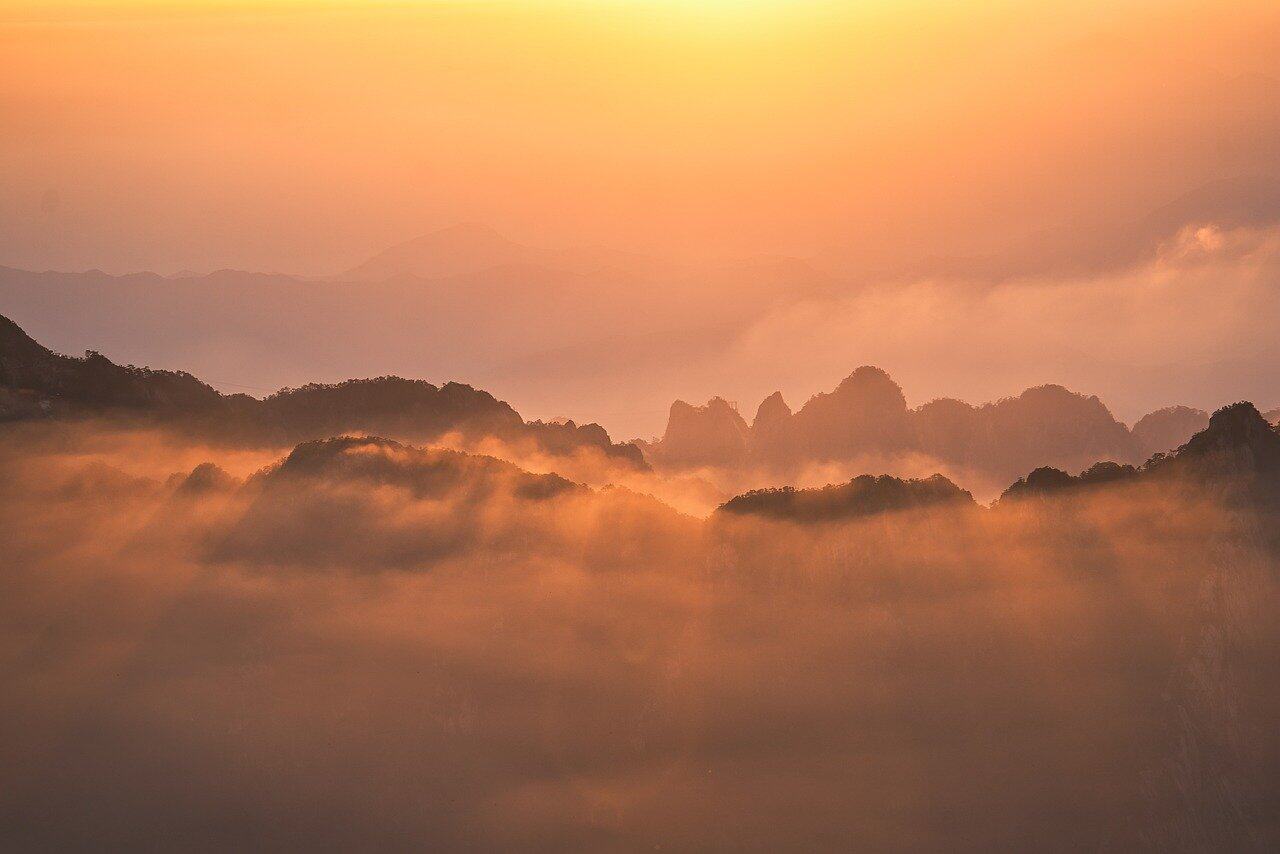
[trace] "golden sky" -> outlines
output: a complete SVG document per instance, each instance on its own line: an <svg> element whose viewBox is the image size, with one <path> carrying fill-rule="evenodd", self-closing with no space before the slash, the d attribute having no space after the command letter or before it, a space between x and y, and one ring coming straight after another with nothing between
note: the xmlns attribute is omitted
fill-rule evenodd
<svg viewBox="0 0 1280 854"><path fill-rule="evenodd" d="M846 252L858 257L910 253L981 254L1038 229L1126 221L1206 181L1270 168L1277 140L1274 106L1280 11L1271 2L892 2L678 2L667 0L315 3L300 0L197 2L0 2L0 164L0 264L113 270L242 267L320 274L345 268L389 244L459 221L481 221L530 243L600 242L626 249L698 254Z"/></svg>

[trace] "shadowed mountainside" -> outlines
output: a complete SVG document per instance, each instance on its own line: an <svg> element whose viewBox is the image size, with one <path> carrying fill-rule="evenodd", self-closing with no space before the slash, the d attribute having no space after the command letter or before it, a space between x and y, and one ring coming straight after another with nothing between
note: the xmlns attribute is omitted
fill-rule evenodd
<svg viewBox="0 0 1280 854"><path fill-rule="evenodd" d="M638 468L646 467L640 450L631 445L612 443L606 431L597 424L526 422L511 406L472 386L451 382L438 386L424 381L385 377L284 389L260 401L245 394L224 395L187 373L117 365L94 351L79 359L52 352L29 337L14 322L0 316L0 421L99 415L142 418L186 429L210 440L290 444L352 432L366 432L425 442L453 432L472 438L492 437L506 441L531 440L544 452L563 456L589 448Z"/></svg>
<svg viewBox="0 0 1280 854"><path fill-rule="evenodd" d="M885 475L878 476L862 475L845 484L828 486L817 489L797 489L791 488L755 490L735 497L720 507L718 512L806 522L842 520L881 513L947 504L978 507L970 494L939 474L926 479L900 479Z"/></svg>
<svg viewBox="0 0 1280 854"><path fill-rule="evenodd" d="M1251 402L1238 402L1214 412L1207 425L1173 453L1157 453L1139 467L1102 461L1075 476L1051 467L1040 467L1011 485L1000 498L1001 502L1127 481L1179 478L1195 483L1226 487L1230 497L1273 506L1280 498L1280 428L1267 422Z"/></svg>

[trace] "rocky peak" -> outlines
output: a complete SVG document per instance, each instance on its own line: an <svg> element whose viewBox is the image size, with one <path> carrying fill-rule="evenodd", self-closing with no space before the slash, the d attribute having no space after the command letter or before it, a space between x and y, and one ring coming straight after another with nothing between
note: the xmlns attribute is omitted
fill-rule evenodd
<svg viewBox="0 0 1280 854"><path fill-rule="evenodd" d="M748 453L750 429L735 407L723 398L715 397L702 406L695 407L681 400L675 401L672 405L666 430L657 451L665 462L680 465L730 465L742 461Z"/></svg>
<svg viewBox="0 0 1280 854"><path fill-rule="evenodd" d="M792 411L785 401L780 391L776 391L761 402L752 425L752 430L757 432L770 429L787 421L793 415Z"/></svg>

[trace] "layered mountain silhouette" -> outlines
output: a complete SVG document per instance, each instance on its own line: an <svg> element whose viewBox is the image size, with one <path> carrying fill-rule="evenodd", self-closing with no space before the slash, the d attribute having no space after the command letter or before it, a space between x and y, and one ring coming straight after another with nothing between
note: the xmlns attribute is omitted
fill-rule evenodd
<svg viewBox="0 0 1280 854"><path fill-rule="evenodd" d="M816 395L794 413L778 391L761 403L750 426L733 406L719 397L697 407L680 400L673 404L663 439L645 448L648 456L658 467L725 467L756 466L786 474L808 464L857 460L871 455L881 459L915 452L960 469L986 472L1005 482L1039 465L1078 468L1100 458L1136 464L1161 451L1176 448L1208 423L1207 413L1186 407L1172 407L1144 416L1131 431L1095 396L1085 396L1054 384L1026 389L1021 395L978 406L946 397L909 409L902 389L881 369L864 365L829 392Z"/></svg>
<svg viewBox="0 0 1280 854"><path fill-rule="evenodd" d="M522 245L481 226L458 226L386 251L350 271L319 279L232 270L168 277L152 273L34 272L0 266L0 310L53 349L78 354L83 341L123 362L183 367L223 391L248 391L257 397L283 386L377 375L465 377L480 388L519 388L521 409L562 412L588 401L598 411L643 413L646 421L670 400L616 391L624 378L686 375L692 360L710 359L746 328L789 302L842 292L839 286L799 259L773 256L686 262L650 258L608 248L556 249ZM649 423L632 433L653 433L659 426Z"/></svg>
<svg viewBox="0 0 1280 854"><path fill-rule="evenodd" d="M453 432L471 438L491 437L507 441L530 440L545 452L564 455L591 448L640 469L646 465L636 446L612 443L605 429L596 424L526 422L513 408L484 391L451 381L439 387L426 381L384 377L284 389L262 400L242 394L224 395L188 373L118 365L92 350L80 359L58 354L39 344L8 318L0 317L0 421L97 415L145 418L189 429L213 439L290 444L354 432L367 432L425 442Z"/></svg>
<svg viewBox="0 0 1280 854"><path fill-rule="evenodd" d="M1280 507L1280 427L1268 422L1251 402L1240 402L1215 411L1206 427L1173 452L1156 454L1139 467L1101 461L1075 476L1053 467L1039 467L1010 486L1001 497L1002 502L1124 482L1138 482L1178 478L1192 482L1226 488L1233 498Z"/></svg>
<svg viewBox="0 0 1280 854"><path fill-rule="evenodd" d="M1247 508L1271 512L1280 509L1280 426L1269 423L1250 402L1240 402L1215 411L1206 426L1173 452L1156 454L1140 466L1101 460L1075 475L1051 466L1039 466L1006 489L994 506L1132 483L1180 481ZM939 505L978 507L970 494L941 475L918 479L863 475L846 483L811 489L782 488L755 490L737 496L717 508L719 514L759 517L806 523L839 520Z"/></svg>

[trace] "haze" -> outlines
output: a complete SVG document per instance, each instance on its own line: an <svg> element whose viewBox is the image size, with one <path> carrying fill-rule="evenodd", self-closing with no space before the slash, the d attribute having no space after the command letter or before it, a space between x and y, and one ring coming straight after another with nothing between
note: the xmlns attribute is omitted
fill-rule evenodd
<svg viewBox="0 0 1280 854"><path fill-rule="evenodd" d="M389 245L459 222L483 222L523 243L582 244L696 257L828 253L855 271L895 268L935 255L984 256L1037 234L1123 226L1212 179L1272 172L1280 133L1276 108L1280 11L1270 2L1176 2L955 4L944 2L773 3L571 2L405 3L159 2L5 3L1 12L0 261L24 269L172 272L232 268L307 274L338 273Z"/></svg>
<svg viewBox="0 0 1280 854"><path fill-rule="evenodd" d="M1273 0L846 0L335 0L0 0L0 851L1160 852L1280 852L1280 4Z"/></svg>

